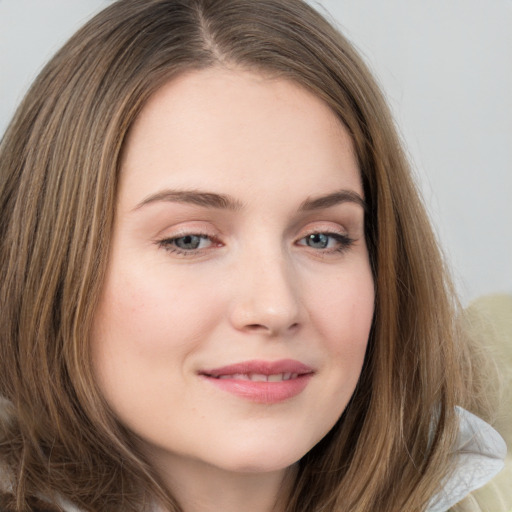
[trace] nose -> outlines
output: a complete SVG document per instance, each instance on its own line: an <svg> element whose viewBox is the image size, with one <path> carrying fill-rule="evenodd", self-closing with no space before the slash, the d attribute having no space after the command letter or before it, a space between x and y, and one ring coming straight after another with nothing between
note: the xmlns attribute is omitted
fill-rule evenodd
<svg viewBox="0 0 512 512"><path fill-rule="evenodd" d="M299 285L291 264L282 255L272 256L257 254L239 264L239 268L233 283L235 288L230 316L232 325L238 330L263 334L270 337L285 336L298 329L302 322L304 314L299 295Z"/></svg>

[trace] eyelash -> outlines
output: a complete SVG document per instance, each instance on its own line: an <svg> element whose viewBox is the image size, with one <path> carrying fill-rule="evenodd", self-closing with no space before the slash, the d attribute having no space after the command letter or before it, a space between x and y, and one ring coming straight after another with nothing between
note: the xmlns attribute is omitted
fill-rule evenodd
<svg viewBox="0 0 512 512"><path fill-rule="evenodd" d="M219 247L223 244L215 237L205 233L185 233L178 236L157 241L157 245L168 252L185 257L191 257L199 255L213 247ZM316 252L323 255L342 253L349 249L354 244L355 240L346 235L337 232L323 231L319 230L310 232L299 239L296 243L301 246L308 247L307 243L300 243L298 242L306 241L312 237L319 235L323 235L329 239L334 240L337 245L333 248L311 248ZM177 241L188 237L196 237L202 240L208 240L212 243L207 248L185 249L181 248L176 245Z"/></svg>
<svg viewBox="0 0 512 512"><path fill-rule="evenodd" d="M202 240L209 240L212 246L218 246L223 245L214 237L208 234L202 233L186 233L175 237L163 239L158 241L157 244L162 248L167 251L180 256L193 256L199 254L208 249L183 249L177 246L176 243L179 239L180 240L184 239L188 237L196 237Z"/></svg>
<svg viewBox="0 0 512 512"><path fill-rule="evenodd" d="M319 230L308 233L299 240L299 242L318 235L324 235L329 238L333 239L337 242L337 246L333 248L321 248L317 250L323 254L342 253L349 249L353 244L356 241L347 235L336 232L324 231ZM299 244L302 245L307 245L303 244Z"/></svg>

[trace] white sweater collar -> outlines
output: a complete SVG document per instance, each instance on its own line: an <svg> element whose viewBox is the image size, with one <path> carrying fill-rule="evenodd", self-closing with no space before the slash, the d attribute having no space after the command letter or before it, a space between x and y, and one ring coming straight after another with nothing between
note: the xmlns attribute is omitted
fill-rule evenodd
<svg viewBox="0 0 512 512"><path fill-rule="evenodd" d="M457 412L460 418L460 424L456 451L452 454L456 460L455 470L445 481L440 492L432 499L427 512L445 512L472 492L485 484L503 469L507 450L506 444L498 432L481 419L464 409L457 407Z"/></svg>

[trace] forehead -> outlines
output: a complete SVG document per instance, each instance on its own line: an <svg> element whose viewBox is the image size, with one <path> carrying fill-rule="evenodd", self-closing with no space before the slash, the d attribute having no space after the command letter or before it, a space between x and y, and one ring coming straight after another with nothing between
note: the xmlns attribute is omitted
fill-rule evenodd
<svg viewBox="0 0 512 512"><path fill-rule="evenodd" d="M213 190L219 187L246 185L250 189L263 182L271 189L288 190L292 183L304 187L324 187L326 192L343 185L361 191L360 178L351 138L339 119L322 100L292 81L264 76L253 72L220 68L212 68L205 70L188 72L167 83L152 96L136 120L127 139L122 164L121 187L135 190L139 196L143 189L161 187L207 188Z"/></svg>

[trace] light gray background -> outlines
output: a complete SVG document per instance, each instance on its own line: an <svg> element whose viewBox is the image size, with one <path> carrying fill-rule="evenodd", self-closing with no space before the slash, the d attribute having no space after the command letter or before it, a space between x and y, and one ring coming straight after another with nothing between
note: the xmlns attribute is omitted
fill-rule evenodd
<svg viewBox="0 0 512 512"><path fill-rule="evenodd" d="M430 214L442 243L464 303L484 294L512 292L512 0L311 0L312 4L327 12L361 52L378 78L387 96L407 147ZM17 104L42 65L75 30L94 13L111 2L107 0L0 0L0 135L4 132Z"/></svg>

